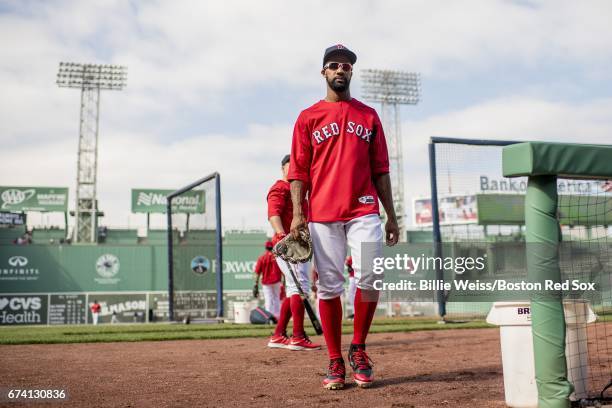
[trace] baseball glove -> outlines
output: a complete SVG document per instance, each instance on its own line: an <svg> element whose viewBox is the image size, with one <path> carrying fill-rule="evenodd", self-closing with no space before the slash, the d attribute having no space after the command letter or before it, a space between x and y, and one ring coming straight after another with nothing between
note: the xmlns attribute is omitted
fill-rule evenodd
<svg viewBox="0 0 612 408"><path fill-rule="evenodd" d="M312 257L313 252L312 247L312 243L309 232L305 230L299 230L299 239L294 239L292 234L289 234L281 240L273 247L272 251L274 255L290 263L296 264L308 262Z"/></svg>

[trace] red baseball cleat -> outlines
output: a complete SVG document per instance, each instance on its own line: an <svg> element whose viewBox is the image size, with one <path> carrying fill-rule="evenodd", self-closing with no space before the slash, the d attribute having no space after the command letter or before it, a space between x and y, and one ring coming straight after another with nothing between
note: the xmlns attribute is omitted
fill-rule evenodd
<svg viewBox="0 0 612 408"><path fill-rule="evenodd" d="M283 334L284 335L272 335L269 340L267 347L272 348L288 348L289 342L290 341L288 337L287 336Z"/></svg>
<svg viewBox="0 0 612 408"><path fill-rule="evenodd" d="M353 377L358 386L363 388L367 388L371 386L374 378L373 376L372 363L373 363L365 351L365 344L351 344L349 350L349 361L354 373Z"/></svg>
<svg viewBox="0 0 612 408"><path fill-rule="evenodd" d="M310 340L306 334L304 334L303 337L298 337L292 336L290 340L287 348L295 351L306 350L320 350L321 348L320 344L314 343Z"/></svg>
<svg viewBox="0 0 612 408"><path fill-rule="evenodd" d="M345 384L345 379L346 373L344 360L341 358L330 360L326 377L323 381L324 388L331 390L343 389Z"/></svg>

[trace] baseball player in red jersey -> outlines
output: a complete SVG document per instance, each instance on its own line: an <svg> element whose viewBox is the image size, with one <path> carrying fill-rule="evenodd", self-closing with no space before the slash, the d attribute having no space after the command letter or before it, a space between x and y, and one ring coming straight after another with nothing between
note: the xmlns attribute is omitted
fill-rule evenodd
<svg viewBox="0 0 612 408"><path fill-rule="evenodd" d="M265 309L271 313L277 318L279 317L281 308L280 301L281 277L281 272L277 265L275 258L272 252L273 245L271 241L267 241L265 244L266 251L257 260L255 267L255 289L258 287L260 278L261 278L265 304ZM256 289L253 294L256 295L258 291Z"/></svg>
<svg viewBox="0 0 612 408"><path fill-rule="evenodd" d="M296 285L285 262L277 258L277 263L285 277L286 298L283 302L279 319L274 335L269 339L268 347L277 348L287 348L291 350L317 350L321 348L319 344L314 343L309 339L304 330L304 316L305 312L304 305ZM267 196L269 222L275 233L271 241L275 244L283 238L290 229L293 212L290 190L290 185L287 180L287 176L290 166L290 156L286 155L281 162L283 179L277 181L270 189ZM298 281L305 294L310 293L309 263L297 264L294 269ZM293 334L291 338L287 337L286 330L288 321L293 316ZM301 206L304 213L307 209L306 201L302 201Z"/></svg>
<svg viewBox="0 0 612 408"><path fill-rule="evenodd" d="M297 237L299 230L308 228L313 241L314 261L319 275L317 283L321 320L330 360L326 377L323 382L325 389L339 389L345 387L345 365L341 354L342 304L344 263L348 246L351 251L357 289L354 301L354 332L347 359L353 370L355 382L362 387L369 387L373 381L371 361L366 352L365 342L377 305L378 293L372 284L382 276L373 274L372 265L362 265L362 258L371 259L382 255L383 231L379 214L379 198L387 214L385 229L387 246L397 244L399 231L393 206L387 147L381 122L375 110L351 97L349 87L357 56L343 45L335 45L325 50L321 73L327 84L326 98L301 112L295 124L291 152L292 163L288 174L294 211L290 232ZM301 205L308 192L308 213L304 212ZM370 244L362 247L364 241Z"/></svg>

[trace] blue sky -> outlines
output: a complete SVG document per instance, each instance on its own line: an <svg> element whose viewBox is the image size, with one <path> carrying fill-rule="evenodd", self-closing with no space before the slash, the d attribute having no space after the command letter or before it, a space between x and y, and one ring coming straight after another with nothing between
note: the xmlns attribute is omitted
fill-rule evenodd
<svg viewBox="0 0 612 408"><path fill-rule="evenodd" d="M265 193L278 175L278 160L289 150L292 127L298 112L324 96L324 84L318 72L324 48L340 41L359 55L352 87L354 97L360 98L360 68L397 69L422 73L422 103L402 108L402 123L406 201L428 194L427 140L433 135L482 138L608 143L612 140L612 27L612 3L605 1L416 1L254 2L245 0L220 2L182 1L127 2L123 1L0 1L0 85L4 93L0 103L0 185L53 185L70 187L73 204L76 169L79 91L57 88L55 78L59 61L123 64L128 66L127 88L120 92L103 92L101 109L98 199L110 226L144 225L141 216L130 215L130 187L175 188L216 170L223 174L224 225L229 228L266 228Z"/></svg>

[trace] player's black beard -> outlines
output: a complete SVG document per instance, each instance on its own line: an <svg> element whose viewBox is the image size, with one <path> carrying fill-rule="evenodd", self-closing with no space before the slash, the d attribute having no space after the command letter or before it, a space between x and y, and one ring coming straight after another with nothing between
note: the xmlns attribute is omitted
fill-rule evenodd
<svg viewBox="0 0 612 408"><path fill-rule="evenodd" d="M336 92L340 93L344 92L348 89L350 84L350 80L348 78L344 77L345 82L342 84L337 83L337 78L334 78L330 80L328 80L328 83L331 89Z"/></svg>

